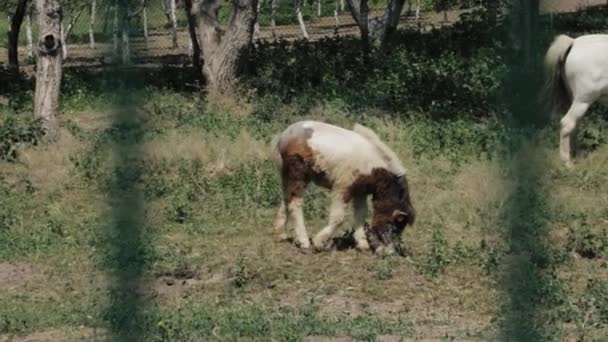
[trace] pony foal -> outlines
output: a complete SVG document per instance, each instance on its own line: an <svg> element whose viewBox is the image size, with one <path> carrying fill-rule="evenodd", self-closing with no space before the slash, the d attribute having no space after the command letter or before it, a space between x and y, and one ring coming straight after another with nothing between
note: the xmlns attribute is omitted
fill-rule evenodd
<svg viewBox="0 0 608 342"><path fill-rule="evenodd" d="M575 39L565 35L557 36L547 51L545 58L546 80L544 90L544 99L551 107L552 111L562 113L566 112L561 120L560 143L560 156L567 166L572 166L572 143L578 122L594 102L599 101L604 104L608 103L608 34L593 34L581 36Z"/></svg>
<svg viewBox="0 0 608 342"><path fill-rule="evenodd" d="M404 168L395 153L379 139L373 131L356 123L352 130L316 121L301 121L293 124L283 131L274 143L275 151L281 174L283 190L283 201L275 218L273 230L281 241L287 238L285 228L288 221L295 225L296 244L303 249L310 249L310 241L305 227L303 213L303 198L306 188L310 182L330 190L331 203L328 224L311 241L316 250L323 249L333 233L344 221L346 206L352 204L354 210L355 230L354 237L359 250L367 250L371 247L378 254L391 254L395 252L395 243L398 242L405 227L414 223L415 211L410 200L409 190ZM370 194L372 198L373 212L371 227L365 224L367 213L367 198Z"/></svg>

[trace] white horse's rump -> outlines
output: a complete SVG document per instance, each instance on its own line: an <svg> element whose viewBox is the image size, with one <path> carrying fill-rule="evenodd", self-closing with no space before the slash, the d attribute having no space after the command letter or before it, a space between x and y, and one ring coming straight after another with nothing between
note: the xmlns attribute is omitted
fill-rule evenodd
<svg viewBox="0 0 608 342"><path fill-rule="evenodd" d="M550 105L553 112L557 112L561 115L566 112L561 120L560 143L560 157L568 166L572 165L572 147L573 135L576 129L578 121L582 118L591 105L597 101L606 103L608 99L608 35L602 34L587 35L574 39L564 35L557 36L549 48L545 57L546 80L544 90L544 100Z"/></svg>
<svg viewBox="0 0 608 342"><path fill-rule="evenodd" d="M281 171L283 185L284 201L279 209L274 224L275 233L282 239L286 238L285 226L289 218L295 226L296 240L300 247L306 249L311 246L304 223L302 206L303 195L310 181L331 190L331 201L329 223L313 239L313 245L318 249L322 249L335 230L344 221L346 204L352 203L354 211L355 225L355 238L359 249L368 249L370 243L376 252L392 252L394 248L393 244L400 235L406 225L414 222L415 212L410 202L408 185L404 175L405 170L395 153L379 139L373 131L357 124L352 131L336 126L314 121L302 121L291 125L273 142ZM366 231L367 195L372 195L374 214L371 227Z"/></svg>

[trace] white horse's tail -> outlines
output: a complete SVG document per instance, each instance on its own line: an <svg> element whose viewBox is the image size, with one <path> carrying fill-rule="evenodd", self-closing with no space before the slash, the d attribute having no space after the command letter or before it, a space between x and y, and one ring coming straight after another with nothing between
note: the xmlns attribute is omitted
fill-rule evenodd
<svg viewBox="0 0 608 342"><path fill-rule="evenodd" d="M572 97L566 85L564 77L564 64L575 40L567 35L558 35L554 40L547 52L544 60L545 72L545 83L542 92L542 100L548 113L554 114L558 112L562 114L566 112L570 106L572 101Z"/></svg>
<svg viewBox="0 0 608 342"><path fill-rule="evenodd" d="M359 134L364 137L371 142L378 148L380 152L388 157L391 169L399 175L404 175L406 172L406 170L400 161L397 155L383 142L381 140L373 130L357 123L353 126L353 131Z"/></svg>

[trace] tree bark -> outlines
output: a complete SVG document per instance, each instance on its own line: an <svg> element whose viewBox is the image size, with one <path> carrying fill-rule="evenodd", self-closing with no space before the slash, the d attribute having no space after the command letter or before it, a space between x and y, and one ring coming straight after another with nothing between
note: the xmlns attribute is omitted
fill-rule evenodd
<svg viewBox="0 0 608 342"><path fill-rule="evenodd" d="M197 35L202 49L202 74L209 90L225 93L233 91L237 84L238 76L242 70L244 63L244 56L252 41L254 27L257 17L257 0L232 0L232 12L228 26L225 31L220 28L218 20L218 14L221 0L203 0L193 4L193 9L198 21Z"/></svg>
<svg viewBox="0 0 608 342"><path fill-rule="evenodd" d="M56 117L59 101L59 94L62 76L62 45L61 32L62 10L59 0L37 0L37 6L39 33L38 55L36 81L34 103L34 115L38 118L42 119L43 126L48 136L53 136L56 129Z"/></svg>
<svg viewBox="0 0 608 342"><path fill-rule="evenodd" d="M10 22L10 26L8 34L8 49L9 67L17 71L17 73L19 69L18 52L18 44L20 29L23 20L26 13L27 5L27 0L19 0L14 14L11 18Z"/></svg>
<svg viewBox="0 0 608 342"><path fill-rule="evenodd" d="M89 44L91 49L95 49L95 44L94 29L96 13L96 0L92 0L90 9L90 13L89 34Z"/></svg>
<svg viewBox="0 0 608 342"><path fill-rule="evenodd" d="M307 40L309 39L309 36L307 32L302 13L301 8L301 4L302 0L295 0L295 7L297 19L299 26L304 38Z"/></svg>

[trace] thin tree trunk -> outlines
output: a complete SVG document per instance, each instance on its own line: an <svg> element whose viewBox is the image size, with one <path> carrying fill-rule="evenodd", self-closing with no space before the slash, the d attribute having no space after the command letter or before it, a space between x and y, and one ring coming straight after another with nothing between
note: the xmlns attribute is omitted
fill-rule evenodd
<svg viewBox="0 0 608 342"><path fill-rule="evenodd" d="M345 0L340 0L340 13L343 13L345 10Z"/></svg>
<svg viewBox="0 0 608 342"><path fill-rule="evenodd" d="M321 17L322 13L322 7L321 0L317 0L317 17Z"/></svg>
<svg viewBox="0 0 608 342"><path fill-rule="evenodd" d="M26 35L28 51L28 59L31 59L30 60L34 57L33 42L32 34L31 21L31 13L28 13L27 17L26 18Z"/></svg>
<svg viewBox="0 0 608 342"><path fill-rule="evenodd" d="M368 7L367 0L348 0L349 6L350 11L354 21L358 26L360 30L361 35L362 49L366 55L369 50L369 11Z"/></svg>
<svg viewBox="0 0 608 342"><path fill-rule="evenodd" d="M129 36L128 27L126 20L123 23L121 31L121 59L123 64L128 64L130 61L130 57Z"/></svg>
<svg viewBox="0 0 608 342"><path fill-rule="evenodd" d="M89 34L89 45L91 49L95 49L95 44L94 29L96 14L96 0L92 0L90 9L90 13Z"/></svg>
<svg viewBox="0 0 608 342"><path fill-rule="evenodd" d="M260 34L260 26L258 21L256 20L255 24L254 25L254 31L253 36L254 40L259 38ZM260 12L262 0L258 0L257 5L257 13L261 13Z"/></svg>
<svg viewBox="0 0 608 342"><path fill-rule="evenodd" d="M56 131L56 114L59 102L59 94L62 76L62 47L61 30L62 13L59 0L37 0L38 25L39 29L38 57L34 103L34 113L35 117L42 119L44 127L48 136L52 137Z"/></svg>
<svg viewBox="0 0 608 342"><path fill-rule="evenodd" d="M118 44L119 46L118 37L118 29L119 31L118 24L118 0L116 0L115 3L114 9L113 26L113 53L114 55L118 55Z"/></svg>
<svg viewBox="0 0 608 342"><path fill-rule="evenodd" d="M144 39L146 44L148 44L148 37L149 39L148 32L147 14L147 10L145 2L145 0L142 6L144 6L142 10L142 19Z"/></svg>
<svg viewBox="0 0 608 342"><path fill-rule="evenodd" d="M334 15L335 23L335 27L336 33L338 33L339 25L339 19L338 15L339 5L338 0L335 1Z"/></svg>
<svg viewBox="0 0 608 342"><path fill-rule="evenodd" d="M62 57L63 59L67 58L67 45L65 39L65 34L64 27L63 23L61 23L60 28L60 33L61 39L62 45L61 43L62 53Z"/></svg>
<svg viewBox="0 0 608 342"><path fill-rule="evenodd" d="M202 71L201 50L198 37L197 30L197 20L195 15L193 12L193 0L184 0L184 8L186 13L186 17L188 21L188 26L190 38L189 42L192 50L191 52L193 67L199 81L202 81Z"/></svg>
<svg viewBox="0 0 608 342"><path fill-rule="evenodd" d="M420 5L421 0L417 0L416 10L415 15L415 21L418 27L420 26L420 11L421 3Z"/></svg>
<svg viewBox="0 0 608 342"><path fill-rule="evenodd" d="M10 20L10 28L8 34L8 51L9 67L17 71L19 70L18 53L18 44L20 29L23 20L26 13L27 5L27 0L19 0L16 7L15 13Z"/></svg>
<svg viewBox="0 0 608 342"><path fill-rule="evenodd" d="M69 23L66 31L64 33L63 28L63 24L62 27L62 31L63 53L63 59L67 58L67 44L68 38L76 23L83 12L85 10L86 6L82 6L78 11L73 17L71 21Z"/></svg>
<svg viewBox="0 0 608 342"><path fill-rule="evenodd" d="M271 0L271 29L273 38L276 39L276 22L275 20L276 12L278 8L278 0Z"/></svg>
<svg viewBox="0 0 608 342"><path fill-rule="evenodd" d="M302 12L301 9L301 1L303 0L295 0L296 8L296 14L300 29L305 39L308 40L309 38L303 18Z"/></svg>
<svg viewBox="0 0 608 342"><path fill-rule="evenodd" d="M161 5L163 12L165 15L167 19L167 21L170 25L172 24L171 17L170 9L168 8L167 7L166 0L161 0Z"/></svg>
<svg viewBox="0 0 608 342"><path fill-rule="evenodd" d="M172 45L173 49L178 47L177 32L176 8L175 0L170 0L171 21L172 29Z"/></svg>

